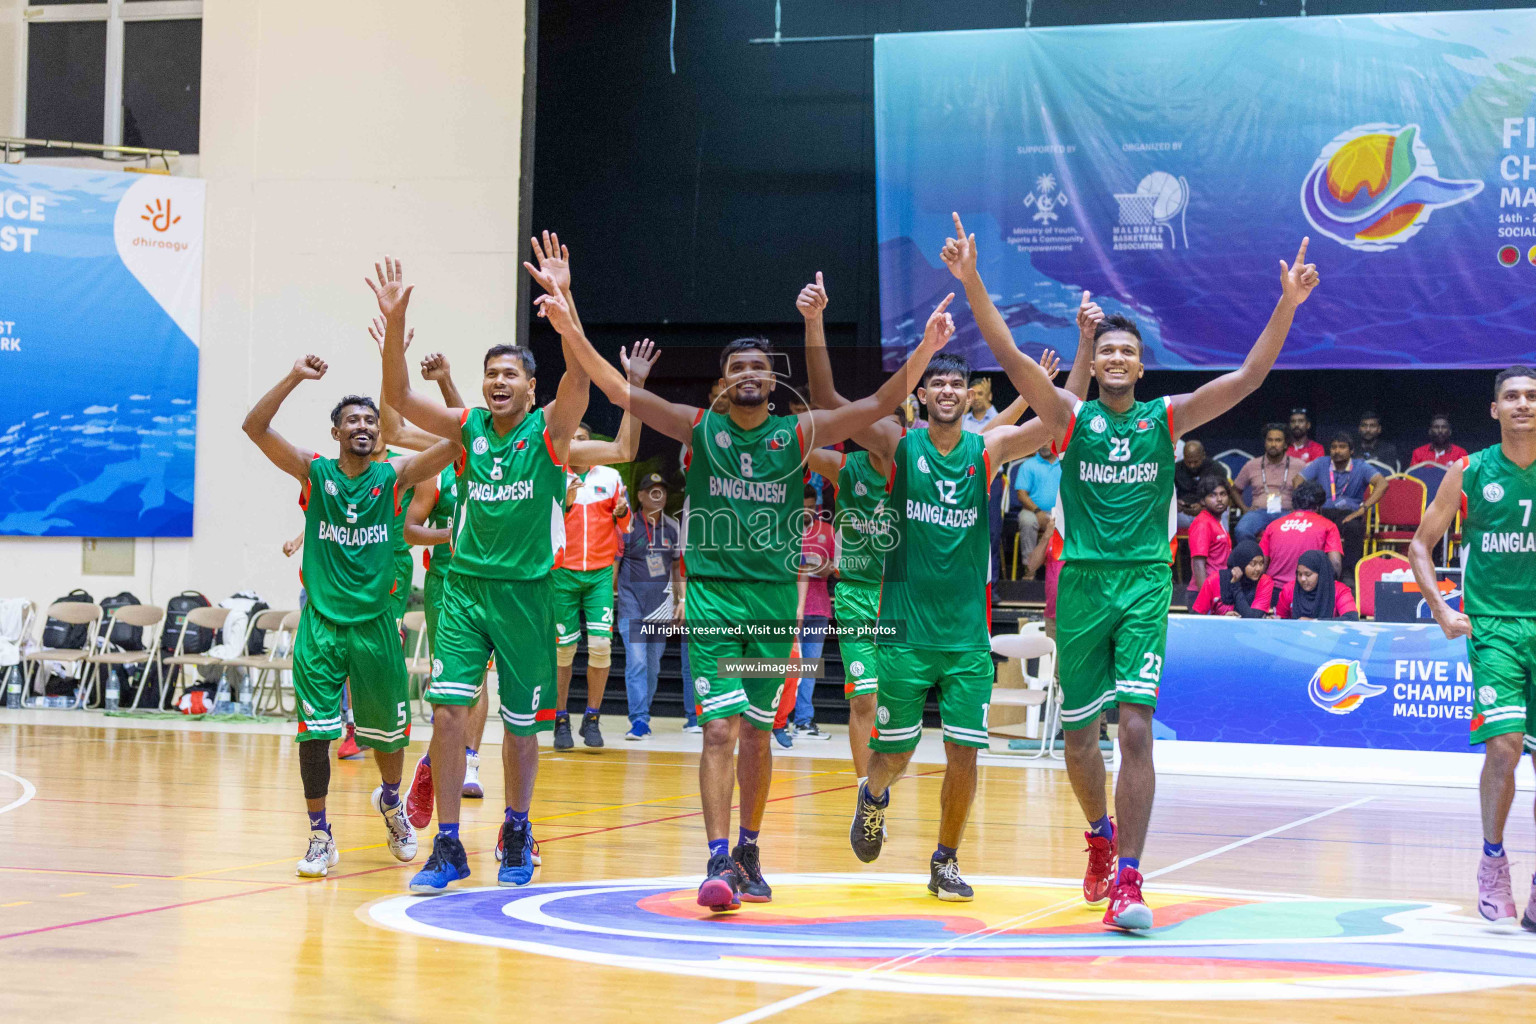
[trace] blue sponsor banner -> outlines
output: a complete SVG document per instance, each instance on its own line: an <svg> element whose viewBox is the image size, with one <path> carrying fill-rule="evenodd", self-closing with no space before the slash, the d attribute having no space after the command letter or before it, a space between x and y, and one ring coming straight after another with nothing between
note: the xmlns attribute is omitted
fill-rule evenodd
<svg viewBox="0 0 1536 1024"><path fill-rule="evenodd" d="M916 343L934 303L958 286L938 257L955 209L978 239L982 274L1019 344L1074 350L1076 309L1083 290L1140 325L1149 367L1220 368L1239 365L1279 298L1278 260L1291 260L1304 234L1324 281L1299 318L1278 364L1282 367L1497 367L1536 360L1536 195L1536 10L1300 18L888 35L877 37L874 53L882 337L886 367L893 370ZM970 317L956 316L961 329L952 345L980 368L997 368Z"/></svg>
<svg viewBox="0 0 1536 1024"><path fill-rule="evenodd" d="M1464 639L1449 641L1434 623L1306 622L1177 615L1170 618L1168 643L1156 716L1161 734L1184 740L1466 752L1473 711L1473 688Z"/></svg>
<svg viewBox="0 0 1536 1024"><path fill-rule="evenodd" d="M7 384L0 392L0 534L72 536L188 536L192 535L203 231L204 183L193 179L20 165L0 167L0 375Z"/></svg>

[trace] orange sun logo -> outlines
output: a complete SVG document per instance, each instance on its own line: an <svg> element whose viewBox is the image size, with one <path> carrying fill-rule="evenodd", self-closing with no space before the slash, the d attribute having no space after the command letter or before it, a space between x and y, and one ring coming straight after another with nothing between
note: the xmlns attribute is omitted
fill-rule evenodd
<svg viewBox="0 0 1536 1024"><path fill-rule="evenodd" d="M171 201L167 198L162 206L161 199L156 199L153 204L146 204L145 213L141 215L141 219L149 222L152 228L158 232L164 232L181 219L179 215L172 216Z"/></svg>

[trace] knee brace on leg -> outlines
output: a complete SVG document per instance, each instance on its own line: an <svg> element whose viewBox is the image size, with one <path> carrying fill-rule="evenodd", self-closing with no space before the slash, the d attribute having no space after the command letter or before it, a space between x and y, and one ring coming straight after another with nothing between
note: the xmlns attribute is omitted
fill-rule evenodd
<svg viewBox="0 0 1536 1024"><path fill-rule="evenodd" d="M319 740L299 742L299 755L300 771L306 800L321 799L327 797L331 771L329 752L329 741Z"/></svg>
<svg viewBox="0 0 1536 1024"><path fill-rule="evenodd" d="M611 637L601 636L589 636L588 643L588 664L592 667L607 667L611 666L612 644Z"/></svg>
<svg viewBox="0 0 1536 1024"><path fill-rule="evenodd" d="M557 666L562 667L568 667L572 665L576 656L577 646L575 643L567 645L557 645L556 651L557 661Z"/></svg>

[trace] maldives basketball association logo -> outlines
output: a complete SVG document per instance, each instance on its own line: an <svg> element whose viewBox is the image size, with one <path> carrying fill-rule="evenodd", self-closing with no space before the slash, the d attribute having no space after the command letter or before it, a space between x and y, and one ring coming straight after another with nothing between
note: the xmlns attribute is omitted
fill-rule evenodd
<svg viewBox="0 0 1536 1024"><path fill-rule="evenodd" d="M1305 216L1315 230L1352 249L1370 252L1390 250L1410 239L1426 225L1432 211L1467 201L1483 190L1483 181L1441 178L1431 152L1422 139L1419 126L1377 123L1353 127L1339 134L1324 147L1302 185L1300 199Z"/></svg>

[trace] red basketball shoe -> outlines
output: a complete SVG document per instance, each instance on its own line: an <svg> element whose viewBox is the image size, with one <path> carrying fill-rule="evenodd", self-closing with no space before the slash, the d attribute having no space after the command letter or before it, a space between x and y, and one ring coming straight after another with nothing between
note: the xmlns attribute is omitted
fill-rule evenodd
<svg viewBox="0 0 1536 1024"><path fill-rule="evenodd" d="M1108 897L1115 877L1115 870L1118 853L1117 831L1112 828L1110 837L1097 836L1091 831L1084 833L1087 843L1088 863L1083 882L1083 897L1089 905L1098 905Z"/></svg>

